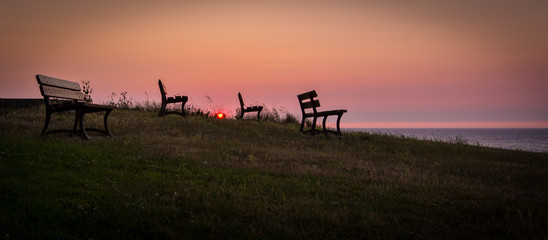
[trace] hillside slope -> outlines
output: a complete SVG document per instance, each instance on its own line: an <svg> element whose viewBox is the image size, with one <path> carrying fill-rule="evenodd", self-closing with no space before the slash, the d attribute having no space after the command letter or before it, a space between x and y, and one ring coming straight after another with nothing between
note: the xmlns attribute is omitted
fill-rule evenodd
<svg viewBox="0 0 548 240"><path fill-rule="evenodd" d="M465 145L457 140L453 144L366 133L344 133L342 137L327 135L308 136L298 132L298 126L258 121L169 116L158 118L155 112L115 110L108 119L114 138L107 138L96 135L88 142L61 133L44 138L39 137L45 115L42 106L0 113L0 236L7 238L175 238L311 238L315 239L414 238L452 239L473 238L545 238L548 234L548 176L548 154L506 150ZM60 114L52 120L52 128L72 126L72 114ZM87 126L101 126L102 117L89 115L85 117Z"/></svg>

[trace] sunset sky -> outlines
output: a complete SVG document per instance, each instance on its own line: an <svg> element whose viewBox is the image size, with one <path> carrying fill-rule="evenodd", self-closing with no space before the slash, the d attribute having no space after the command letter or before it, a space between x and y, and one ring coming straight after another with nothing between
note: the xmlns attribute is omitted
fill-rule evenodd
<svg viewBox="0 0 548 240"><path fill-rule="evenodd" d="M348 109L342 120L342 127L548 127L548 1L473 0L455 1L397 0L375 1L342 0L336 1L246 1L209 1L145 0L123 1L100 0L90 1L58 0L2 0L0 7L0 98L41 98L34 75L38 73L74 81L91 81L95 103L103 103L111 93L128 92L127 96L136 101L160 101L157 79L163 79L169 94L189 95L189 103L208 110L220 109L233 116L238 105L237 93L241 92L247 103L280 109L301 117L296 94L316 89L323 109Z"/></svg>

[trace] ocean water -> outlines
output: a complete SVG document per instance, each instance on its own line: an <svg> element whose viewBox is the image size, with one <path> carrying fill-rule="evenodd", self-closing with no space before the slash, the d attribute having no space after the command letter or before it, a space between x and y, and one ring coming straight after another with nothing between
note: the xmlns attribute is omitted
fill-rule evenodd
<svg viewBox="0 0 548 240"><path fill-rule="evenodd" d="M473 129L461 128L376 128L349 128L344 131L363 131L371 133L384 133L401 136L413 137L419 139L435 140L440 141L453 142L456 140L462 140L471 145L478 145L506 149L532 151L535 152L548 152L548 129L531 129L527 128L521 129L511 129L475 128Z"/></svg>

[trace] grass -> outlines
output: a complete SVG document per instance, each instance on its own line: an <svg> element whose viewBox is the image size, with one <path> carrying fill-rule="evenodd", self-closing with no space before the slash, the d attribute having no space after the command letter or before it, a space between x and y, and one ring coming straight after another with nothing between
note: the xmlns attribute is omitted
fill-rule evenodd
<svg viewBox="0 0 548 240"><path fill-rule="evenodd" d="M345 133L341 138L329 135L308 136L299 133L298 125L261 121L169 116L158 118L156 112L115 110L108 119L114 138L93 135L91 142L61 134L39 137L45 114L44 107L14 110L0 114L0 237L7 239L67 238L72 239L133 239L137 238L188 239L264 238L273 239L377 239L400 238L439 239L493 238L498 239L544 239L548 234L548 176L548 154L472 146L460 142L448 143L369 133ZM58 114L51 120L52 127L72 127L72 114ZM85 118L88 126L101 126L102 117L91 114Z"/></svg>

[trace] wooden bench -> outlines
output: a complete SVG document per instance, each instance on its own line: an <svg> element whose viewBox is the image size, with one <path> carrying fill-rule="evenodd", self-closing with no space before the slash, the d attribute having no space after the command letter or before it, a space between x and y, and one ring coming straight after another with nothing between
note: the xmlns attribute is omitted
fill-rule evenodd
<svg viewBox="0 0 548 240"><path fill-rule="evenodd" d="M300 94L296 97L298 97L302 113L302 120L300 128L300 131L304 133L309 133L313 135L318 132L332 133L336 135L341 135L340 126L340 120L342 116L347 110L340 109L338 110L322 111L318 111L317 108L321 106L319 100L313 98L317 97L317 94L315 90L312 91ZM326 129L326 121L328 116L334 116L338 116L337 120L336 131ZM304 131L305 120L310 117L313 118L311 129ZM323 130L316 130L316 123L318 117L323 117ZM312 112L306 112L310 109L312 109Z"/></svg>
<svg viewBox="0 0 548 240"><path fill-rule="evenodd" d="M186 102L188 101L188 97L186 96L180 96L166 97L167 93L166 89L161 80L159 80L158 83L160 90L162 98L161 108L158 116L162 117L163 116L169 114L175 114L180 115L183 117L187 116L186 115L185 110L184 110ZM167 104L174 103L178 103L181 102L182 104L181 108L181 112L171 111L166 110Z"/></svg>
<svg viewBox="0 0 548 240"><path fill-rule="evenodd" d="M245 107L244 102L242 98L241 94L239 91L238 96L241 108L240 109L240 114L239 119L243 119L245 113L250 112L257 112L257 120L260 121L260 114L263 108L263 106L255 106Z"/></svg>
<svg viewBox="0 0 548 240"><path fill-rule="evenodd" d="M84 140L89 140L90 138L86 131L93 131L101 133L107 136L113 136L108 127L107 121L110 113L116 107L108 105L101 105L84 102L84 95L81 91L80 85L76 82L69 81L38 74L36 78L38 82L41 93L44 98L46 109L46 117L44 126L41 135L45 136L49 134L62 132L80 135ZM48 127L52 113L63 112L67 112L68 111L75 111L75 118L72 130L66 129L60 129L48 131ZM104 130L93 128L84 128L84 117L86 113L92 113L94 112L105 112L104 117Z"/></svg>

